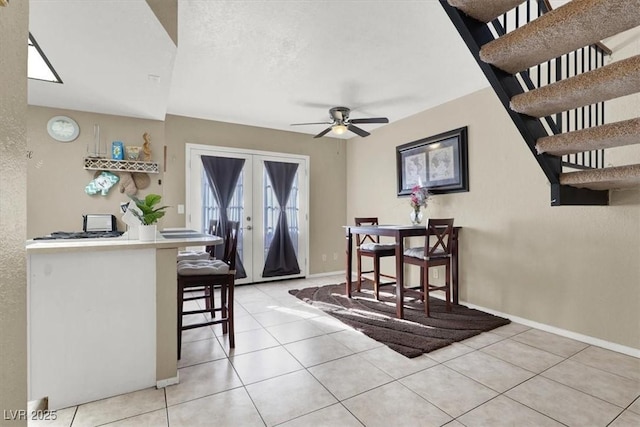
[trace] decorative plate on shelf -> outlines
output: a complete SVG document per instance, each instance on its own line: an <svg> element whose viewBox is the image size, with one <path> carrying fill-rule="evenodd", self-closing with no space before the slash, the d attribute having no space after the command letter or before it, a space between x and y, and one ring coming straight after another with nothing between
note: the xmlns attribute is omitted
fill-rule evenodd
<svg viewBox="0 0 640 427"><path fill-rule="evenodd" d="M70 142L74 140L78 137L80 130L79 125L71 118L64 116L55 116L50 119L47 124L47 130L50 136L56 140L62 142Z"/></svg>

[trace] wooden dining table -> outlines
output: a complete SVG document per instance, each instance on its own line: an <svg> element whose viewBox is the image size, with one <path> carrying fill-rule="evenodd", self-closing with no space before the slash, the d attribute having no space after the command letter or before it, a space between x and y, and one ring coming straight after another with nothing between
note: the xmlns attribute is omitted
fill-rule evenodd
<svg viewBox="0 0 640 427"><path fill-rule="evenodd" d="M426 236L427 230L426 225L363 225L359 226L351 225L344 226L346 237L346 295L351 299L352 289L352 280L353 234L366 234L374 236L386 236L395 238L396 290L396 316L401 319L404 318L404 309L403 305L404 297L404 270L403 265L404 239L408 237L421 236ZM458 266L458 240L459 232L462 227L456 226L453 230L451 245L452 245L452 275L451 279L452 287L452 299L454 304L458 304L459 299L458 294L458 283L459 279Z"/></svg>

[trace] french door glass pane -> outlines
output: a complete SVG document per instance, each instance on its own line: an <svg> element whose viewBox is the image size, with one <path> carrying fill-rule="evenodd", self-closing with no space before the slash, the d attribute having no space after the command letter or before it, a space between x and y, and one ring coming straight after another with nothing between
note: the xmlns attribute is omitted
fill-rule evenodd
<svg viewBox="0 0 640 427"><path fill-rule="evenodd" d="M263 208L264 216L264 258L266 260L280 212L280 207L267 172L263 167L264 197L264 204ZM296 173L292 186L289 198L285 207L288 225L288 231L297 257L298 255L299 217L299 196L298 175Z"/></svg>
<svg viewBox="0 0 640 427"><path fill-rule="evenodd" d="M203 168L201 177L202 185L202 193L201 197L202 203L202 217L201 232L207 233L212 220L215 225L219 218L219 206L216 200L205 171ZM244 180L244 170L240 175L227 211L229 220L234 221L239 221L239 229L237 247L237 251L240 259L243 259L243 218L244 210L242 201L244 188L243 184Z"/></svg>

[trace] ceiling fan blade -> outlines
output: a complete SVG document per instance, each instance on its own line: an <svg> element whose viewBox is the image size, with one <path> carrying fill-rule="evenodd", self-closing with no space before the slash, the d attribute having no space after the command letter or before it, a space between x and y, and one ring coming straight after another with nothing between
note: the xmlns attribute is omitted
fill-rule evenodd
<svg viewBox="0 0 640 427"><path fill-rule="evenodd" d="M313 122L309 123L298 123L290 124L290 126L308 125L324 124L329 125L327 124L332 124L332 122Z"/></svg>
<svg viewBox="0 0 640 427"><path fill-rule="evenodd" d="M372 123L389 123L389 119L385 117L380 117L376 118L368 118L354 119L350 120L350 122L355 124Z"/></svg>
<svg viewBox="0 0 640 427"><path fill-rule="evenodd" d="M332 127L328 127L328 128L324 130L318 134L313 137L315 138L319 138L323 136L332 130Z"/></svg>
<svg viewBox="0 0 640 427"><path fill-rule="evenodd" d="M365 137L370 135L370 133L362 129L351 124L348 125L348 130L349 130L357 134L362 137Z"/></svg>

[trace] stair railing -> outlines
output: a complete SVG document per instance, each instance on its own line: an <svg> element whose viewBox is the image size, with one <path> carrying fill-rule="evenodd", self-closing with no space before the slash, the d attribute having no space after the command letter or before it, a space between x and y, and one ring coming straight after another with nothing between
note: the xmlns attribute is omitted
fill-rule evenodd
<svg viewBox="0 0 640 427"><path fill-rule="evenodd" d="M569 125L558 126L554 117L540 119L516 112L510 108L510 102L513 97L535 88L531 70L513 75L483 61L480 57L480 50L482 46L500 36L500 31L512 30L515 25L521 26L537 17L539 8L541 14L548 10L536 2L533 9L531 0L526 1L528 8L520 8L507 13L506 22L498 19L491 23L486 24L470 17L449 4L447 0L438 0L456 28L504 107L550 184L552 206L575 205L608 205L608 191L594 190L569 186L560 184L560 175L563 171L564 159L545 153L537 153L536 143L540 138L560 133L562 129L571 129L572 120L568 120ZM572 122L582 126L590 122L586 119ZM555 64L546 66L545 71L555 69ZM543 84L542 76L546 73L540 71L540 84ZM514 15L513 23L510 23L510 12ZM604 164L603 156L600 156L599 163ZM517 13L519 19L514 19Z"/></svg>
<svg viewBox="0 0 640 427"><path fill-rule="evenodd" d="M605 65L605 57L611 54L610 50L601 43L596 43L535 66L520 73L520 81L523 87L523 91L528 91L596 69ZM545 127L550 135L574 131L605 124L605 102L595 104L581 107L573 110L562 112L544 118ZM522 4L492 21L490 26L496 38L516 29L536 19L553 9L548 0L528 0ZM562 157L562 165L576 169L603 168L605 165L604 150L592 150L592 151L566 155Z"/></svg>

